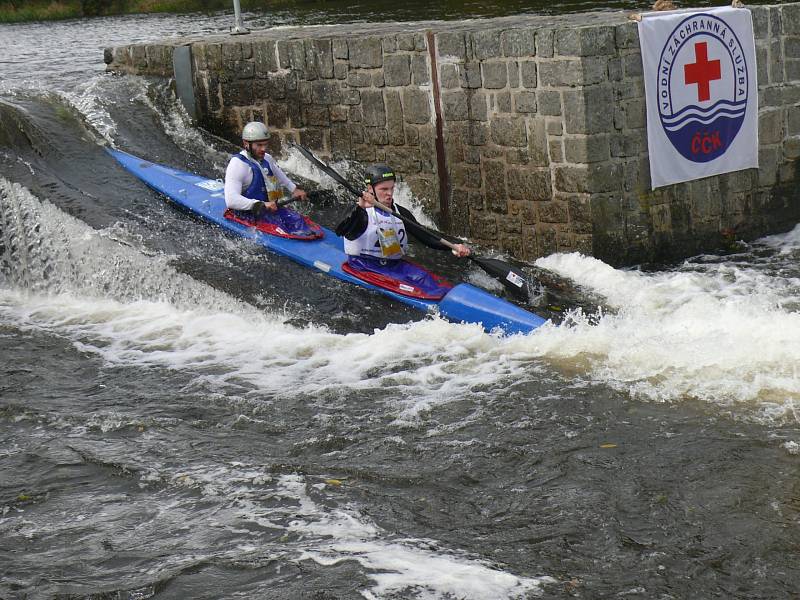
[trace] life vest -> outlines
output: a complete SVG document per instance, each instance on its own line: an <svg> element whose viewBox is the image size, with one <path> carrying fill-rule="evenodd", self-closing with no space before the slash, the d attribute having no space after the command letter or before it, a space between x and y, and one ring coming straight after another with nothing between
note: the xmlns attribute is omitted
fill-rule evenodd
<svg viewBox="0 0 800 600"><path fill-rule="evenodd" d="M266 202L269 201L276 201L282 198L284 194L282 187L274 173L268 160L264 160L257 162L251 158L243 151L234 155L248 165L251 170L252 176L252 180L250 184L241 194L245 197Z"/></svg>
<svg viewBox="0 0 800 600"><path fill-rule="evenodd" d="M346 254L353 256L367 256L382 259L401 259L406 252L408 243L406 230L403 221L393 215L372 207L366 209L368 217L368 225L363 234L354 240L344 239L344 249Z"/></svg>

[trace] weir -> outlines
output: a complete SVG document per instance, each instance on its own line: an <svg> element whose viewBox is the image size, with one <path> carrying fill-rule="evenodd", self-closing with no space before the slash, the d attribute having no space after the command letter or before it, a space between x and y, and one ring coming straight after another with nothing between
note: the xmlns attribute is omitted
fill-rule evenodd
<svg viewBox="0 0 800 600"><path fill-rule="evenodd" d="M557 252L580 251L614 265L671 260L728 247L735 241L788 230L800 221L797 162L800 151L800 4L751 7L756 44L759 99L759 168L650 190L644 88L637 25L623 12L607 12L552 16L519 16L464 21L342 25L278 28L245 34L182 38L158 43L107 48L104 57L109 71L175 79L178 95L201 126L234 141L245 121L264 120L274 132L272 152L279 154L285 141L296 141L327 157L390 162L446 230L527 260Z"/></svg>

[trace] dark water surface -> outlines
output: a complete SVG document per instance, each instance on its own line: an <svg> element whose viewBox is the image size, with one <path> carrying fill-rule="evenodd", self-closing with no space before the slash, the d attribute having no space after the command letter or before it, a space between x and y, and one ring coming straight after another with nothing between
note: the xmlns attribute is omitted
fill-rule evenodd
<svg viewBox="0 0 800 600"><path fill-rule="evenodd" d="M567 306L603 307L589 318L577 310L548 311L554 291L532 297L529 308L561 318L529 336L500 339L473 327L424 318L390 300L335 282L186 216L124 172L102 150L107 143L153 160L221 177L229 150L190 125L162 82L103 75L102 47L171 35L225 30L230 16L130 17L0 27L0 448L0 598L500 599L505 598L789 598L799 589L800 437L796 404L800 399L800 228L720 256L704 256L654 271L618 270L581 254L554 255L529 266L570 286L557 295ZM417 257L453 279L491 285L478 271L419 249ZM297 177L328 187L299 157L286 154L283 164ZM328 226L347 209L342 198L310 213ZM424 18L451 18L457 8L441 4ZM389 15L403 19L408 3Z"/></svg>

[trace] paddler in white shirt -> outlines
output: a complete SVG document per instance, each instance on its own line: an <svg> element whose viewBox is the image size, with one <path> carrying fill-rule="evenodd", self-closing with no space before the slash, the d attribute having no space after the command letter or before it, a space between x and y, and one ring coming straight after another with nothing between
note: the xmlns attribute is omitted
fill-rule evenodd
<svg viewBox="0 0 800 600"><path fill-rule="evenodd" d="M305 191L294 183L281 169L267 151L269 132L265 124L261 122L249 122L244 127L242 133L243 151L233 155L226 169L224 191L225 202L228 209L232 210L237 220L255 223L265 219L290 228L295 226L302 227L302 216L287 208L278 206L277 201L283 197L287 191L294 198L305 200L307 196Z"/></svg>
<svg viewBox="0 0 800 600"><path fill-rule="evenodd" d="M443 289L438 278L419 266L404 260L408 244L407 232L429 247L440 250L452 250L439 241L437 237L419 227L413 226L417 221L411 212L394 202L396 178L394 171L386 164L375 164L367 169L365 180L366 188L353 210L336 228L337 235L344 237L344 251L348 256L347 271L354 275L380 285L369 278L369 274L374 273L396 280L395 285L382 287L396 288L401 294L405 284L420 289L418 297L433 298L442 297L449 287ZM467 257L471 252L466 245L458 243L452 249L453 254L459 257ZM374 205L376 198L379 203L396 212L412 223L408 223Z"/></svg>

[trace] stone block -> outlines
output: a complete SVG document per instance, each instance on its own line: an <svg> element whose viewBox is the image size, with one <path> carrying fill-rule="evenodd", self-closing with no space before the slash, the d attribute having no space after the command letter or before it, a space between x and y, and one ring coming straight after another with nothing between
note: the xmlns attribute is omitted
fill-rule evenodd
<svg viewBox="0 0 800 600"><path fill-rule="evenodd" d="M496 215L489 215L470 212L470 230L473 237L485 240L492 240L496 238L498 229L497 224L497 219Z"/></svg>
<svg viewBox="0 0 800 600"><path fill-rule="evenodd" d="M509 113L513 112L512 101L512 97L510 91L503 91L493 95L493 103L496 112L505 113Z"/></svg>
<svg viewBox="0 0 800 600"><path fill-rule="evenodd" d="M469 121L467 124L467 143L473 146L482 146L486 144L487 136L487 127L485 123L474 121Z"/></svg>
<svg viewBox="0 0 800 600"><path fill-rule="evenodd" d="M555 39L554 31L549 29L536 29L536 56L543 58L552 58L554 55L554 37Z"/></svg>
<svg viewBox="0 0 800 600"><path fill-rule="evenodd" d="M415 124L426 124L430 122L431 118L431 108L429 95L424 91L414 88L404 88L402 92L402 101L406 123Z"/></svg>
<svg viewBox="0 0 800 600"><path fill-rule="evenodd" d="M399 34L396 36L397 50L404 51L413 51L415 48L414 34Z"/></svg>
<svg viewBox="0 0 800 600"><path fill-rule="evenodd" d="M337 38L332 40L332 45L333 55L335 59L346 60L349 58L349 49L348 44L346 38Z"/></svg>
<svg viewBox="0 0 800 600"><path fill-rule="evenodd" d="M461 82L461 86L465 88L476 89L482 87L482 81L480 65L479 63L467 63L458 66Z"/></svg>
<svg viewBox="0 0 800 600"><path fill-rule="evenodd" d="M500 89L506 87L507 83L507 67L505 62L501 61L492 61L490 62L485 62L481 64L483 87L487 89Z"/></svg>
<svg viewBox="0 0 800 600"><path fill-rule="evenodd" d="M509 198L516 200L524 200L528 201L537 200L549 200L552 196L552 192L551 177L549 169L532 169L525 167L512 167L507 170L506 176L508 187L508 192Z"/></svg>
<svg viewBox="0 0 800 600"><path fill-rule="evenodd" d="M278 56L278 60L280 68L286 68L302 71L306 69L305 52L304 44L303 40L277 41Z"/></svg>
<svg viewBox="0 0 800 600"><path fill-rule="evenodd" d="M361 107L365 126L384 126L386 122L385 106L382 92L375 90L365 90L361 92Z"/></svg>
<svg viewBox="0 0 800 600"><path fill-rule="evenodd" d="M508 82L508 86L512 88L519 88L520 83L519 64L515 61L507 61Z"/></svg>
<svg viewBox="0 0 800 600"><path fill-rule="evenodd" d="M563 163L565 159L563 144L563 140L559 138L548 140L548 150L550 162L555 163Z"/></svg>
<svg viewBox="0 0 800 600"><path fill-rule="evenodd" d="M787 82L795 82L800 80L800 60L787 59L785 62L785 79L781 80Z"/></svg>
<svg viewBox="0 0 800 600"><path fill-rule="evenodd" d="M448 121L465 121L469 118L467 95L463 90L456 91L443 91L441 98L442 102L442 110L444 119Z"/></svg>
<svg viewBox="0 0 800 600"><path fill-rule="evenodd" d="M787 135L793 136L796 135L800 135L800 107L796 106L789 106L787 112Z"/></svg>
<svg viewBox="0 0 800 600"><path fill-rule="evenodd" d="M388 143L396 146L405 144L405 139L403 119L403 112L400 94L398 91L386 91L384 95L385 104L386 104L387 123Z"/></svg>
<svg viewBox="0 0 800 600"><path fill-rule="evenodd" d="M770 12L771 24L771 32L773 36L783 33L785 35L800 35L800 5L796 4L787 4L780 7L771 7Z"/></svg>
<svg viewBox="0 0 800 600"><path fill-rule="evenodd" d="M339 105L337 106L330 106L330 118L332 122L346 122L348 117L348 111L346 106Z"/></svg>
<svg viewBox="0 0 800 600"><path fill-rule="evenodd" d="M555 167L555 187L557 191L572 193L598 193L622 190L622 169L620 165L613 163L596 163L589 165L564 165Z"/></svg>
<svg viewBox="0 0 800 600"><path fill-rule="evenodd" d="M255 67L254 63L250 60L244 60L235 63L234 70L235 76L239 79L252 79L255 74Z"/></svg>
<svg viewBox="0 0 800 600"><path fill-rule="evenodd" d="M394 53L398 51L397 39L395 35L385 35L382 40L382 50L384 55L390 54Z"/></svg>
<svg viewBox="0 0 800 600"><path fill-rule="evenodd" d="M613 125L607 111L596 110L596 107L601 106L609 107L613 106L611 88L607 85L599 85L584 88L580 90L566 90L563 94L565 125L567 133L593 134L610 132Z"/></svg>
<svg viewBox="0 0 800 600"><path fill-rule="evenodd" d="M641 54L629 54L623 58L624 72L624 76L628 78L639 77L643 77L643 66Z"/></svg>
<svg viewBox="0 0 800 600"><path fill-rule="evenodd" d="M538 77L540 84L544 87L573 87L593 84L603 80L606 76L605 69L601 73L597 71L595 58L590 64L589 59L558 59L540 62L538 66Z"/></svg>
<svg viewBox="0 0 800 600"><path fill-rule="evenodd" d="M481 187L481 175L480 168L474 165L461 164L454 166L452 180L455 186L476 189Z"/></svg>
<svg viewBox="0 0 800 600"><path fill-rule="evenodd" d="M758 81L764 83L769 81L769 54L768 47L757 44L756 47L756 51L757 73Z"/></svg>
<svg viewBox="0 0 800 600"><path fill-rule="evenodd" d="M341 62L335 62L334 65L334 77L338 80L343 80L348 77L349 69L347 63Z"/></svg>
<svg viewBox="0 0 800 600"><path fill-rule="evenodd" d="M383 66L382 41L380 37L355 37L348 39L349 60L351 68L378 68Z"/></svg>
<svg viewBox="0 0 800 600"><path fill-rule="evenodd" d="M446 59L466 60L466 46L464 33L454 32L439 32L435 37L437 52L439 58Z"/></svg>
<svg viewBox="0 0 800 600"><path fill-rule="evenodd" d="M535 29L514 29L503 31L500 36L501 49L504 56L509 57L532 57L536 55L535 34Z"/></svg>
<svg viewBox="0 0 800 600"><path fill-rule="evenodd" d="M330 113L327 106L308 105L302 108L304 122L307 126L328 127L330 126Z"/></svg>
<svg viewBox="0 0 800 600"><path fill-rule="evenodd" d="M591 136L566 136L564 139L565 158L567 162L576 163L589 163L608 160L610 159L610 152L609 137L605 135L595 135Z"/></svg>
<svg viewBox="0 0 800 600"><path fill-rule="evenodd" d="M614 28L614 36L615 46L619 49L634 49L638 50L640 47L640 43L638 33L638 26L636 22L629 21L629 22L617 25Z"/></svg>
<svg viewBox="0 0 800 600"><path fill-rule="evenodd" d="M317 104L328 105L339 104L341 101L341 96L338 84L332 81L314 81L311 85L311 101Z"/></svg>
<svg viewBox="0 0 800 600"><path fill-rule="evenodd" d="M265 75L268 73L275 73L278 69L278 59L276 49L276 43L272 40L263 40L265 41L254 42L252 46L253 50L253 60L255 65L256 73L260 75Z"/></svg>
<svg viewBox="0 0 800 600"><path fill-rule="evenodd" d="M537 105L539 114L550 116L559 116L562 114L561 101L561 93L557 91L542 90L536 92L537 98Z"/></svg>
<svg viewBox="0 0 800 600"><path fill-rule="evenodd" d="M460 79L458 69L458 65L450 63L446 63L439 66L439 81L441 89L451 89L460 87Z"/></svg>
<svg viewBox="0 0 800 600"><path fill-rule="evenodd" d="M481 91L473 93L468 93L469 120L486 121L488 118L488 106L487 97L485 93Z"/></svg>
<svg viewBox="0 0 800 600"><path fill-rule="evenodd" d="M541 201L535 203L538 222L543 223L564 224L569 222L569 217L568 204L564 201L550 200L548 201Z"/></svg>
<svg viewBox="0 0 800 600"><path fill-rule="evenodd" d="M489 59L498 58L502 56L500 37L502 32L498 29L489 29L474 32L470 36L471 45L474 58L481 61Z"/></svg>
<svg viewBox="0 0 800 600"><path fill-rule="evenodd" d="M242 50L242 46L237 42L227 42L221 44L222 58L225 63L233 63L237 61L241 61L243 59Z"/></svg>
<svg viewBox="0 0 800 600"><path fill-rule="evenodd" d="M514 103L516 112L523 113L533 113L537 112L536 94L533 92L523 91L525 92L519 92L514 94Z"/></svg>
<svg viewBox="0 0 800 600"><path fill-rule="evenodd" d="M385 83L384 74L383 72L372 72L371 82L372 86L379 88L384 87Z"/></svg>
<svg viewBox="0 0 800 600"><path fill-rule="evenodd" d="M390 87L397 86L403 86L411 84L411 74L410 59L409 55L394 55L390 56L386 56L384 60L384 75L385 85Z"/></svg>
<svg viewBox="0 0 800 600"><path fill-rule="evenodd" d="M780 39L774 39L770 41L769 64L769 81L772 83L779 83L784 81L784 61Z"/></svg>
<svg viewBox="0 0 800 600"><path fill-rule="evenodd" d="M347 85L357 88L364 88L371 87L372 83L372 73L358 70L349 71L347 78Z"/></svg>
<svg viewBox="0 0 800 600"><path fill-rule="evenodd" d="M311 41L310 46L313 53L313 63L320 78L329 79L334 78L334 64L332 44L331 39L315 39Z"/></svg>
<svg viewBox="0 0 800 600"><path fill-rule="evenodd" d="M615 42L615 28L611 26L594 25L590 27L563 29L556 32L555 45L556 54L563 56L577 56L582 57L614 54L616 49Z"/></svg>
<svg viewBox="0 0 800 600"><path fill-rule="evenodd" d="M530 155L527 148L511 148L505 151L505 159L508 165L527 165L530 161Z"/></svg>
<svg viewBox="0 0 800 600"><path fill-rule="evenodd" d="M757 40L767 38L769 34L769 7L765 6L750 6L749 8L752 17L754 38Z"/></svg>
<svg viewBox="0 0 800 600"><path fill-rule="evenodd" d="M341 98L341 103L345 105L356 105L360 104L361 100L361 94L360 90L356 89L346 89L342 91Z"/></svg>
<svg viewBox="0 0 800 600"><path fill-rule="evenodd" d="M535 61L523 61L519 63L521 80L522 86L528 89L533 89L537 87L538 80L537 71L537 66Z"/></svg>
<svg viewBox="0 0 800 600"><path fill-rule="evenodd" d="M607 69L608 77L609 81L617 82L623 80L623 71L622 60L618 58L609 58L607 65Z"/></svg>
<svg viewBox="0 0 800 600"><path fill-rule="evenodd" d="M144 70L147 68L147 63L146 46L142 45L135 45L130 47L131 64L139 69Z"/></svg>
<svg viewBox="0 0 800 600"><path fill-rule="evenodd" d="M412 84L415 85L426 85L430 84L430 79L427 55L421 53L412 55L411 62Z"/></svg>
<svg viewBox="0 0 800 600"><path fill-rule="evenodd" d="M758 130L759 145L765 145L778 144L782 142L784 135L784 117L785 113L783 108L760 110L758 119L759 123Z"/></svg>
<svg viewBox="0 0 800 600"><path fill-rule="evenodd" d="M790 59L795 59L800 58L800 37L788 37L784 39L784 54L785 58Z"/></svg>
<svg viewBox="0 0 800 600"><path fill-rule="evenodd" d="M385 128L381 127L372 127L366 126L364 129L366 143L373 145L380 145L384 146L388 144L388 134Z"/></svg>
<svg viewBox="0 0 800 600"><path fill-rule="evenodd" d="M494 143L503 146L519 147L527 145L528 140L525 119L517 117L496 117L490 122L491 138Z"/></svg>
<svg viewBox="0 0 800 600"><path fill-rule="evenodd" d="M532 118L527 120L528 136L528 150L530 159L530 163L534 166L549 166L550 162L548 149L545 118Z"/></svg>

